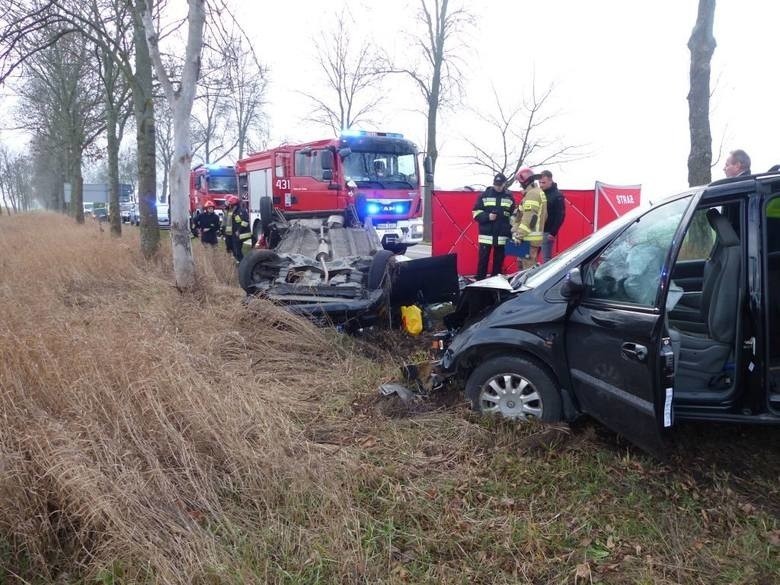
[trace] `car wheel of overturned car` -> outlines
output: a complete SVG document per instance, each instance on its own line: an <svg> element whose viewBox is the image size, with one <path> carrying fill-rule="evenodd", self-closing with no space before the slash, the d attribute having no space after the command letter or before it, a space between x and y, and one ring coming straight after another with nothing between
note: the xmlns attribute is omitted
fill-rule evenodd
<svg viewBox="0 0 780 585"><path fill-rule="evenodd" d="M268 229L274 218L275 213L271 197L266 196L260 198L259 206L260 216L260 220L263 232L267 234Z"/></svg>
<svg viewBox="0 0 780 585"><path fill-rule="evenodd" d="M238 273L240 286L248 293L256 292L254 285L263 281L267 281L276 277L278 271L276 266L271 266L278 258L277 254L270 250L250 250L241 261L238 268Z"/></svg>
<svg viewBox="0 0 780 585"><path fill-rule="evenodd" d="M389 270L395 261L393 252L386 250L379 250L373 257L368 273L367 286L367 290L375 290L381 288L385 282L386 278L389 278Z"/></svg>
<svg viewBox="0 0 780 585"><path fill-rule="evenodd" d="M466 396L471 402L473 409L486 414L496 414L509 419L527 420L532 418L547 422L559 422L562 418L562 407L560 393L555 383L543 368L530 359L518 356L500 356L491 359L477 367L468 378L466 385Z"/></svg>

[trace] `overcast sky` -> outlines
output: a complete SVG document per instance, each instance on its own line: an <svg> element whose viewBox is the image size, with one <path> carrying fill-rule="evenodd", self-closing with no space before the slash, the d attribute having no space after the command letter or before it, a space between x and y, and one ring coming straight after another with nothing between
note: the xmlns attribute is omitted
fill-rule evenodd
<svg viewBox="0 0 780 585"><path fill-rule="evenodd" d="M472 30L460 40L458 50L464 60L464 103L440 113L437 186L451 188L490 182L490 173L464 164L464 157L472 154L465 137L488 148L498 137L477 115L494 112L493 85L508 108L529 96L534 80L538 91L554 87L545 113L557 115L543 127L544 138L580 145L587 158L549 167L562 188L591 188L596 180L617 184L642 184L644 201L685 189L689 146L687 97L690 56L686 45L695 20L698 0L656 0L649 2L618 0L484 0L465 3L476 19ZM323 88L312 42L346 4L357 22L351 33L357 41L367 37L393 54L402 65L415 63L407 34L416 30L418 0L379 2L364 0L289 0L283 3L233 0L240 22L250 38L260 60L270 68L268 107L271 146L284 141L306 141L329 136L329 130L305 121L312 108L300 92L319 93ZM778 129L775 65L778 52L775 29L780 16L780 2L753 0L719 0L716 11L712 109L713 151L745 148L753 159L753 171L761 171L780 161L780 152L774 146ZM424 148L425 134L424 102L414 87L397 77L381 88L386 100L369 128L402 133ZM713 178L722 178L722 159L713 170ZM452 6L463 0L450 0Z"/></svg>
<svg viewBox="0 0 780 585"><path fill-rule="evenodd" d="M490 181L486 172L463 165L463 157L472 153L463 137L485 145L495 139L488 124L478 122L472 110L490 113L494 106L491 83L508 105L530 93L534 76L539 91L553 84L549 113L560 112L544 129L551 138L561 138L565 144L581 144L590 155L586 159L550 167L561 187L590 188L596 180L619 184L642 184L645 200L686 188L689 145L687 100L690 57L687 42L696 17L697 0L657 0L650 2L618 0L549 0L544 1L488 0L467 2L477 21L466 42L465 96L463 105L441 114L439 125L440 158L436 183L447 188ZM315 91L320 82L310 43L343 3L349 6L359 25L356 35L365 35L390 48L398 58L412 60L403 32L413 30L417 3L296 0L285 2L239 4L257 53L271 68L270 104L271 142L323 138L324 129L303 122L310 108L297 91ZM753 170L761 171L780 161L780 152L774 146L778 128L775 68L778 50L774 35L780 15L780 3L755 0L719 0L716 11L712 110L713 150L745 148L754 160ZM382 130L402 132L424 147L425 123L422 100L412 87L396 81L385 90L388 97L378 121ZM713 179L722 177L723 160L713 170Z"/></svg>

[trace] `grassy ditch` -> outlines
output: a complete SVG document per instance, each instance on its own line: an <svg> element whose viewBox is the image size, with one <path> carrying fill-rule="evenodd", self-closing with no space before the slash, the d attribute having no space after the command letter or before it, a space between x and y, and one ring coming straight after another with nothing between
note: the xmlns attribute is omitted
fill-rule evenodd
<svg viewBox="0 0 780 585"><path fill-rule="evenodd" d="M174 289L168 250L151 263L140 259L137 231L131 229L118 241L94 224L77 226L57 215L37 214L0 220L0 583L702 583L774 583L780 581L779 436L773 429L684 429L679 452L662 465L588 421L569 427L516 426L473 416L456 395L412 408L388 408L375 395L376 385L393 377L399 356L314 327L261 300L244 306L232 264L223 250L205 250L195 242L201 290L183 297Z"/></svg>

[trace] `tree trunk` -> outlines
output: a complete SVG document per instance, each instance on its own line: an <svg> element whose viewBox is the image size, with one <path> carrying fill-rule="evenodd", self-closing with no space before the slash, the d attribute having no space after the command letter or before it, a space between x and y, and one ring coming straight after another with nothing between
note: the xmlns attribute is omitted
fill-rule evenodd
<svg viewBox="0 0 780 585"><path fill-rule="evenodd" d="M81 168L82 162L82 153L78 149L74 154L72 178L72 182L71 203L77 223L84 224L83 193L83 177Z"/></svg>
<svg viewBox="0 0 780 585"><path fill-rule="evenodd" d="M116 112L113 105L107 99L106 110L106 121L108 170L109 190L109 210L110 230L111 234L118 237L121 236L122 230L121 214L119 196L119 166L118 162L119 140L117 134L117 119Z"/></svg>
<svg viewBox="0 0 780 585"><path fill-rule="evenodd" d="M712 149L712 141L709 115L711 59L716 46L713 31L715 0L699 0L697 20L688 43L691 55L690 74L690 90L688 95L689 109L689 123L691 146L688 162L688 178L689 186L701 185L711 182Z"/></svg>
<svg viewBox="0 0 780 585"><path fill-rule="evenodd" d="M133 15L136 75L133 81L133 93L136 123L139 209L141 217L140 225L141 249L145 258L150 258L158 252L160 237L156 209L156 151L152 72L152 63L145 35L145 31L141 16L145 8L145 0L135 0Z"/></svg>
<svg viewBox="0 0 780 585"><path fill-rule="evenodd" d="M169 203L171 214L171 237L174 274L178 290L192 290L196 287L195 265L192 253L189 218L189 176L192 156L191 151L190 119L200 71L201 56L205 15L205 0L188 0L188 31L185 58L178 90L174 89L161 57L156 33L150 11L144 11L143 18L145 37L161 85L164 91L173 116L174 140L174 158L171 171L171 190Z"/></svg>

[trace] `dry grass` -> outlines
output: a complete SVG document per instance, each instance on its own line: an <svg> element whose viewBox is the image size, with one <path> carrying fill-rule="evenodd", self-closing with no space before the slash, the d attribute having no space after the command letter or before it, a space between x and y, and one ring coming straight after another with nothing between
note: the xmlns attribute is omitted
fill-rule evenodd
<svg viewBox="0 0 780 585"><path fill-rule="evenodd" d="M151 264L140 259L136 230L128 228L120 241L93 225L79 227L56 215L0 218L0 541L0 582L117 583L505 583L588 582L633 583L772 583L778 579L778 522L773 513L736 490L727 472L710 474L701 482L680 467L659 464L608 437L595 436L592 424L573 429L521 428L475 418L455 399L401 417L376 408L375 386L392 374L390 366L329 330L320 330L263 301L244 305L225 252L195 247L202 287L198 294L184 298L173 288L167 249ZM778 474L769 471L761 490L771 493Z"/></svg>

